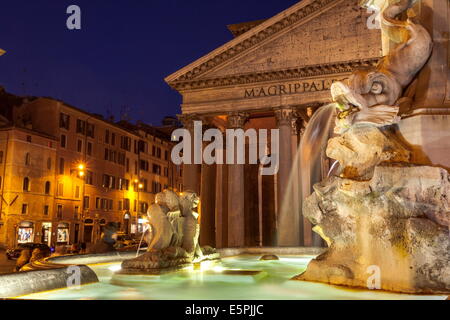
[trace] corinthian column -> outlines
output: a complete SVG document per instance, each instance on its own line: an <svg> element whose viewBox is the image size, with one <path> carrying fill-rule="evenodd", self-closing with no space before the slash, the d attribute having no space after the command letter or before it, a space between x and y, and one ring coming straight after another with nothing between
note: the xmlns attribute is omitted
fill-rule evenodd
<svg viewBox="0 0 450 320"><path fill-rule="evenodd" d="M298 184L298 171L295 172L296 176L291 178L291 171L293 162L292 141L293 134L296 135L296 125L293 128L293 124L296 124L296 115L292 108L288 107L282 107L275 110L275 116L277 127L279 130L279 170L277 176L277 190L278 242L278 246L298 246L300 239L300 232L298 194L294 185Z"/></svg>
<svg viewBox="0 0 450 320"><path fill-rule="evenodd" d="M194 144L194 121L198 121L201 119L195 114L184 114L178 116L185 129L189 130L191 137L191 164L183 164L183 178L182 176L183 184L183 190L188 190L196 192L198 194L200 194L200 183L201 165L197 164L194 164L194 151L195 153Z"/></svg>
<svg viewBox="0 0 450 320"><path fill-rule="evenodd" d="M241 247L245 245L245 216L244 205L245 201L244 194L244 164L237 164L237 151L235 147L234 159L234 163L228 165L228 247ZM228 129L243 129L245 123L247 119L248 115L244 113L230 113L228 116ZM235 143L230 141L227 140L227 143Z"/></svg>

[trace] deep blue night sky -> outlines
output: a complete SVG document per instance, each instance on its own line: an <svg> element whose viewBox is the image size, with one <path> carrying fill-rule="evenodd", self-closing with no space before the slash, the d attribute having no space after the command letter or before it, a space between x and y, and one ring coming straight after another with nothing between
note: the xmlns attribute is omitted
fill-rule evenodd
<svg viewBox="0 0 450 320"><path fill-rule="evenodd" d="M132 121L139 119L157 126L164 116L180 113L181 97L163 81L166 76L232 39L232 36L226 28L227 24L268 18L295 4L299 0L188 0L71 0L22 0L8 1L2 0L0 6L0 47L8 52L0 58L0 84L9 92L16 94L54 97L75 106L103 115L112 114L118 119L122 110L128 110ZM75 31L66 29L66 9L71 3L80 6L82 13L82 29Z"/></svg>

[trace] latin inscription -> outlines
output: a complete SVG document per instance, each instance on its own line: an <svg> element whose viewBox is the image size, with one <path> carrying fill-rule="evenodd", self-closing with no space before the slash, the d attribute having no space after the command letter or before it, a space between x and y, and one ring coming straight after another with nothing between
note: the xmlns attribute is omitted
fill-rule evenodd
<svg viewBox="0 0 450 320"><path fill-rule="evenodd" d="M280 95L301 94L299 93L317 92L330 90L331 84L336 81L341 81L344 79L327 79L323 80L311 80L298 82L294 83L284 84L279 84L267 86L245 89L244 98L250 98L267 97Z"/></svg>

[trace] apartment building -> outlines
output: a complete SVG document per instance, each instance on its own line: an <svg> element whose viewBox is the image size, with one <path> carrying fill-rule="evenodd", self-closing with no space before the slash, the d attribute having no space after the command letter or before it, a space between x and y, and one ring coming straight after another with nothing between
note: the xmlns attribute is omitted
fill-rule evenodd
<svg viewBox="0 0 450 320"><path fill-rule="evenodd" d="M109 222L117 222L123 232L136 236L143 232L143 224L148 206L154 202L155 194L166 188L181 191L181 169L170 162L170 153L173 145L168 134L156 128L141 123L134 125L124 122L116 123L53 99L45 98L36 98L13 108L11 123L0 130L0 169L3 180L0 225L0 245L11 247L24 242L44 242L51 245L83 242L88 243L94 242L100 237L103 227Z"/></svg>

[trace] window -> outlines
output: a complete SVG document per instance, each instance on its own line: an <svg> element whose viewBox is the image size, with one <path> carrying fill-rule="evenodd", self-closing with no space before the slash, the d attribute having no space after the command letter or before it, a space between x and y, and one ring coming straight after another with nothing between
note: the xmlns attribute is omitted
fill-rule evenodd
<svg viewBox="0 0 450 320"><path fill-rule="evenodd" d="M98 197L96 197L95 202L95 209L100 209L101 199Z"/></svg>
<svg viewBox="0 0 450 320"><path fill-rule="evenodd" d="M156 156L156 147L154 146L152 146L152 156Z"/></svg>
<svg viewBox="0 0 450 320"><path fill-rule="evenodd" d="M119 211L123 210L123 202L124 201L120 200L118 202L118 209Z"/></svg>
<svg viewBox="0 0 450 320"><path fill-rule="evenodd" d="M136 169L134 171L136 172L134 172L137 176L138 172L138 161L135 161L134 168Z"/></svg>
<svg viewBox="0 0 450 320"><path fill-rule="evenodd" d="M3 163L3 151L0 151L0 164Z"/></svg>
<svg viewBox="0 0 450 320"><path fill-rule="evenodd" d="M94 134L95 128L94 124L87 123L86 126L86 135L89 137L94 138L95 136Z"/></svg>
<svg viewBox="0 0 450 320"><path fill-rule="evenodd" d="M140 213L146 213L148 209L148 203L146 202L140 202Z"/></svg>
<svg viewBox="0 0 450 320"><path fill-rule="evenodd" d="M129 173L130 167L130 163L129 158L126 158L126 172Z"/></svg>
<svg viewBox="0 0 450 320"><path fill-rule="evenodd" d="M0 175L0 190L2 187L2 178Z"/></svg>
<svg viewBox="0 0 450 320"><path fill-rule="evenodd" d="M25 158L25 165L29 166L31 163L31 158L30 153L26 153Z"/></svg>
<svg viewBox="0 0 450 320"><path fill-rule="evenodd" d="M60 144L62 148L66 148L66 139L67 141L66 135L63 134L61 135Z"/></svg>
<svg viewBox="0 0 450 320"><path fill-rule="evenodd" d="M79 219L79 208L80 207L76 206L74 208L74 219L77 220Z"/></svg>
<svg viewBox="0 0 450 320"><path fill-rule="evenodd" d="M63 215L63 206L59 204L57 206L57 219L62 219Z"/></svg>
<svg viewBox="0 0 450 320"><path fill-rule="evenodd" d="M89 209L90 205L90 200L89 196L84 196L83 201L83 208L85 209Z"/></svg>
<svg viewBox="0 0 450 320"><path fill-rule="evenodd" d="M105 148L104 159L105 160L109 160L109 149L107 148Z"/></svg>
<svg viewBox="0 0 450 320"><path fill-rule="evenodd" d="M152 183L152 191L153 193L157 193L161 192L161 184L154 181Z"/></svg>
<svg viewBox="0 0 450 320"><path fill-rule="evenodd" d="M161 158L161 148L158 147L157 150L157 155L155 155L159 158Z"/></svg>
<svg viewBox="0 0 450 320"><path fill-rule="evenodd" d="M105 133L105 144L109 144L109 140L110 134L109 130L106 130Z"/></svg>
<svg viewBox="0 0 450 320"><path fill-rule="evenodd" d="M131 151L131 138L125 136L121 136L121 148L128 151Z"/></svg>
<svg viewBox="0 0 450 320"><path fill-rule="evenodd" d="M86 122L80 119L77 119L77 133L85 134L86 128Z"/></svg>
<svg viewBox="0 0 450 320"><path fill-rule="evenodd" d="M29 191L30 189L30 181L28 177L25 177L23 180L23 191Z"/></svg>
<svg viewBox="0 0 450 320"><path fill-rule="evenodd" d="M85 179L86 184L91 185L93 185L93 172L89 171L86 172L86 179L85 177L86 181Z"/></svg>
<svg viewBox="0 0 450 320"><path fill-rule="evenodd" d="M112 133L111 136L111 145L114 146L115 144L115 137L116 137L115 133Z"/></svg>
<svg viewBox="0 0 450 320"><path fill-rule="evenodd" d="M125 153L119 152L117 154L117 163L123 166L124 166L126 161L125 158Z"/></svg>
<svg viewBox="0 0 450 320"><path fill-rule="evenodd" d="M43 214L46 216L50 215L49 214L49 207L48 205L44 205L43 210Z"/></svg>
<svg viewBox="0 0 450 320"><path fill-rule="evenodd" d="M103 210L107 210L108 208L108 200L106 199L101 199L101 209Z"/></svg>
<svg viewBox="0 0 450 320"><path fill-rule="evenodd" d="M87 155L91 156L92 154L92 144L93 143L89 142L87 144Z"/></svg>
<svg viewBox="0 0 450 320"><path fill-rule="evenodd" d="M49 158L47 160L47 169L50 170L51 170L52 164L52 160L53 159Z"/></svg>
<svg viewBox="0 0 450 320"><path fill-rule="evenodd" d="M78 139L77 142L77 152L81 153L82 151L82 147L83 143L82 140Z"/></svg>
<svg viewBox="0 0 450 320"><path fill-rule="evenodd" d="M60 158L59 167L59 174L63 175L64 174L64 170L65 162L64 158Z"/></svg>
<svg viewBox="0 0 450 320"><path fill-rule="evenodd" d="M48 195L50 194L50 187L51 185L49 181L48 180L45 184L45 194Z"/></svg>
<svg viewBox="0 0 450 320"><path fill-rule="evenodd" d="M60 113L60 128L65 128L63 129L69 130L70 118L70 116L66 114L62 113Z"/></svg>
<svg viewBox="0 0 450 320"><path fill-rule="evenodd" d="M140 169L148 172L149 170L149 162L145 160L140 160Z"/></svg>
<svg viewBox="0 0 450 320"><path fill-rule="evenodd" d="M128 198L124 199L124 210L130 210L130 199L126 199Z"/></svg>
<svg viewBox="0 0 450 320"><path fill-rule="evenodd" d="M75 198L78 199L80 198L80 186L76 186L75 191Z"/></svg>
<svg viewBox="0 0 450 320"><path fill-rule="evenodd" d="M102 181L102 185L104 188L115 189L116 185L116 178L113 176L109 176L111 175L104 174L103 177Z"/></svg>
<svg viewBox="0 0 450 320"><path fill-rule="evenodd" d="M147 179L142 179L143 189L142 187L143 191L147 192L147 186L148 184Z"/></svg>
<svg viewBox="0 0 450 320"><path fill-rule="evenodd" d="M22 204L22 209L21 213L23 214L27 214L28 210L28 204L24 204L26 203Z"/></svg>
<svg viewBox="0 0 450 320"><path fill-rule="evenodd" d="M164 170L164 176L167 177L169 176L169 171L167 167L165 167Z"/></svg>
<svg viewBox="0 0 450 320"><path fill-rule="evenodd" d="M153 164L152 169L152 171L154 174L161 175L161 166L156 164Z"/></svg>
<svg viewBox="0 0 450 320"><path fill-rule="evenodd" d="M164 152L164 160L166 160L167 162L168 158L168 152L166 149Z"/></svg>
<svg viewBox="0 0 450 320"><path fill-rule="evenodd" d="M26 138L27 142L31 143L32 141L32 137L29 135L28 134Z"/></svg>
<svg viewBox="0 0 450 320"><path fill-rule="evenodd" d="M60 182L59 184L58 182L58 196L63 197L64 195L64 184Z"/></svg>

